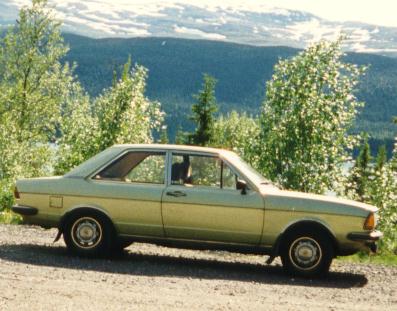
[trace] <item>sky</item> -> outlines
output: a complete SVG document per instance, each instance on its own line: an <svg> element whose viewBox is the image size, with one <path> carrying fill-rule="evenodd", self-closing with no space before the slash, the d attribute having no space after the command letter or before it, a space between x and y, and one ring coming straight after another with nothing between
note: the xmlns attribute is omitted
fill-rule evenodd
<svg viewBox="0 0 397 311"><path fill-rule="evenodd" d="M254 11L258 11L265 10L271 7L275 7L305 11L312 13L320 17L334 21L357 21L376 25L397 27L397 0L224 0L220 1L212 0L89 0L91 6L96 4L98 8L110 6L109 5L122 7L129 6L137 7L141 13L157 4L170 3L186 3L201 6L218 7L229 7ZM49 0L50 3L67 5L67 3L74 2L73 0ZM5 0L7 1L22 4L30 3L30 0ZM86 3L81 0L77 2ZM106 1L106 5L102 4Z"/></svg>

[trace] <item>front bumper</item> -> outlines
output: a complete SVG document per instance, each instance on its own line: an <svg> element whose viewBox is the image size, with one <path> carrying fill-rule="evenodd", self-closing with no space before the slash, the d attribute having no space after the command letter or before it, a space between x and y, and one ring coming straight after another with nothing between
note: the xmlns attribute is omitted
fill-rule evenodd
<svg viewBox="0 0 397 311"><path fill-rule="evenodd" d="M23 216L32 216L37 214L38 213L38 209L33 207L27 206L17 205L13 205L11 209L12 211Z"/></svg>
<svg viewBox="0 0 397 311"><path fill-rule="evenodd" d="M379 231L373 231L369 232L354 232L347 234L347 238L353 241L359 242L363 242L367 248L368 247L373 253L377 253L377 246L376 241L378 241L383 235L383 233Z"/></svg>
<svg viewBox="0 0 397 311"><path fill-rule="evenodd" d="M383 233L379 231L372 231L370 232L353 232L348 234L347 237L350 240L354 241L373 242L378 241L383 235Z"/></svg>

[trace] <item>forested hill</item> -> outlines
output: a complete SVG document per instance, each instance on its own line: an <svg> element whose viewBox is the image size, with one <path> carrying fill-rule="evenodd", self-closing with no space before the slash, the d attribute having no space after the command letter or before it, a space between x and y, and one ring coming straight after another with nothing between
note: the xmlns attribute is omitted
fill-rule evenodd
<svg viewBox="0 0 397 311"><path fill-rule="evenodd" d="M78 63L76 72L87 91L94 96L111 84L114 69L120 69L131 54L133 61L141 64L149 69L149 74L147 94L149 98L159 100L168 114L167 121L169 125L171 138L179 123L186 129L190 127L186 114L190 114L190 106L193 101L192 95L200 89L203 73L209 73L217 79L216 96L223 112L235 109L254 114L258 113L265 91L265 82L271 78L274 64L281 58L291 57L300 51L296 49L287 47L259 47L214 41L192 40L168 38L93 39L65 33L65 39L71 49L65 60ZM356 129L369 131L376 140L373 146L383 140L387 140L390 149L397 130L391 123L392 116L397 114L397 59L369 54L349 53L346 57L346 61L361 65L370 65L357 91L358 98L366 103L357 123Z"/></svg>

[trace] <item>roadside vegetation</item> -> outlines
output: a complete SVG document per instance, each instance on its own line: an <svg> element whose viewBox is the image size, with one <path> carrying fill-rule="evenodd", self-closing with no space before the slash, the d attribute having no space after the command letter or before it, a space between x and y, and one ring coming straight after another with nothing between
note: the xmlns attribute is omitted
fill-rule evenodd
<svg viewBox="0 0 397 311"><path fill-rule="evenodd" d="M380 211L379 229L386 235L380 243L380 256L357 255L355 260L376 262L384 257L385 262L396 263L397 247L397 149L389 160L383 146L374 158L370 153L366 134L354 135L350 134L358 113L358 108L366 104L356 100L355 91L366 68L342 61L342 37L334 42L320 41L290 59L282 59L276 64L272 78L266 85L266 95L257 117L233 111L225 115L219 115L216 100L216 79L204 74L202 88L197 93L190 118L196 129L191 133L178 132L175 141L180 143L227 148L236 151L254 167L283 188L322 194L330 190L345 197L379 206ZM160 103L149 100L145 95L148 71L128 58L122 72L114 72L112 85L95 98L89 96L74 73L76 64L61 63L68 51L60 32L61 24L54 18L46 0L33 0L31 6L20 9L18 21L0 40L0 160L0 222L14 223L20 220L9 211L13 201L13 186L17 178L61 174L115 143L134 143L169 142ZM355 164L347 172L342 169L349 160ZM353 149L360 149L359 156L353 161Z"/></svg>

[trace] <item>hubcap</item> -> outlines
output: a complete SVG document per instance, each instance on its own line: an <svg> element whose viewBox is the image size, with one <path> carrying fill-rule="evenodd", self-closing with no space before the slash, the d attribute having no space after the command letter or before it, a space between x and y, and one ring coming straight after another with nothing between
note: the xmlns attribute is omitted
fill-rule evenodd
<svg viewBox="0 0 397 311"><path fill-rule="evenodd" d="M291 261L294 266L298 268L303 270L307 270L314 269L320 262L322 258L322 251L320 246L317 241L312 238L308 237L302 237L295 240L291 245L289 251L289 256Z"/></svg>
<svg viewBox="0 0 397 311"><path fill-rule="evenodd" d="M84 217L76 220L72 227L72 238L74 243L79 247L88 249L97 246L101 240L102 236L102 228L98 221L92 218L88 217Z"/></svg>

